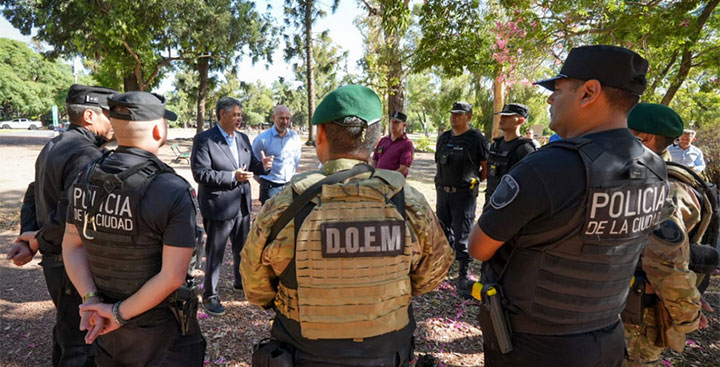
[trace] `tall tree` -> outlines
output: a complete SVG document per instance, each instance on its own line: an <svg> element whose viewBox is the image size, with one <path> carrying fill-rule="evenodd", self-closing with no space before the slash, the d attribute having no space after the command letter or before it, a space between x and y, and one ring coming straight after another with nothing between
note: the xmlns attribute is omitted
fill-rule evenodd
<svg viewBox="0 0 720 367"><path fill-rule="evenodd" d="M254 2L246 0L186 0L185 8L180 11L194 14L183 21L173 25L177 46L185 56L185 60L196 69L199 77L197 104L197 132L203 131L208 92L208 76L211 71L223 71L237 62L248 53L254 63L261 59L272 62L272 52L277 44L276 35L277 29L272 26L272 19L269 14L261 14L256 11Z"/></svg>
<svg viewBox="0 0 720 367"><path fill-rule="evenodd" d="M317 19L326 15L326 12L319 7L315 0L285 0L284 5L285 23L292 26L287 28L284 36L286 43L285 56L285 60L289 61L295 57L301 56L304 59L306 70L307 108L308 112L307 119L309 135L307 145L315 145L315 137L316 127L312 125L311 121L315 106L315 90L313 48L313 25ZM335 12L339 5L339 0L332 0L331 6L331 11ZM296 31L302 29L302 34Z"/></svg>
<svg viewBox="0 0 720 367"><path fill-rule="evenodd" d="M584 44L611 44L631 48L650 61L650 70L648 74L648 89L643 96L644 100L670 104L689 76L693 68L710 69L717 68L720 64L720 12L716 11L720 0L634 1L551 0L502 0L506 7L516 9L519 16L532 21L538 27L529 34L529 38L543 41L550 47L544 48L558 61L572 46Z"/></svg>
<svg viewBox="0 0 720 367"><path fill-rule="evenodd" d="M411 22L411 11L408 0L359 0L367 12L367 16L360 23L363 30L365 42L365 54L363 64L370 78L376 80L375 85L376 89L386 97L387 116L394 111L404 111L405 94L404 89L404 77L409 67L411 49L402 43Z"/></svg>
<svg viewBox="0 0 720 367"><path fill-rule="evenodd" d="M467 73L474 77L469 81L475 88L476 96L482 95L480 89L485 88L488 81L497 80L496 76L498 69L492 57L493 41L489 24L485 20L487 9L482 7L478 0L428 0L422 7L420 13L420 21L422 37L419 42L413 58L413 69L417 72L429 69L434 67L446 77L452 77ZM478 117L482 114L491 115L492 111L480 111L476 108L474 114ZM492 134L492 125L484 126L486 135Z"/></svg>
<svg viewBox="0 0 720 367"><path fill-rule="evenodd" d="M0 38L0 91L0 118L27 117L35 119L50 110L52 105L57 105L63 111L68 87L72 82L73 78L71 67L59 61L48 60L42 55L32 50L24 42Z"/></svg>
<svg viewBox="0 0 720 367"><path fill-rule="evenodd" d="M41 0L30 3L22 0L0 0L4 15L24 34L30 34L32 29L37 29L36 39L46 42L53 48L47 54L52 57L81 55L97 61L93 73L102 84L112 87L123 85L125 90L148 90L158 84L163 74L168 71L174 61L190 61L205 77L213 66L222 69L228 66L233 57L247 46L253 57L265 56L269 60L268 40L274 33L268 32L269 21L255 12L253 2L243 0L164 0L141 2L129 0L101 1L92 2L77 0L64 1L61 7L54 0ZM201 79L199 93L206 91L206 77Z"/></svg>

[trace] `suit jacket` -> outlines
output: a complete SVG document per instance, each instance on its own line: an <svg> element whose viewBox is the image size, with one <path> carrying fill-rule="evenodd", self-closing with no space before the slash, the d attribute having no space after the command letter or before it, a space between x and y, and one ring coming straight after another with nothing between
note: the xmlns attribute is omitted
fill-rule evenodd
<svg viewBox="0 0 720 367"><path fill-rule="evenodd" d="M243 133L236 131L239 136L236 140L238 144L239 166L235 162L227 142L216 126L200 133L195 136L191 156L191 168L194 179L199 185L198 200L201 213L205 219L220 221L232 219L243 212L250 213L251 209L251 187L249 182L234 182L234 171L244 165L256 175L267 174L261 160L257 159L252 153L251 145L247 136Z"/></svg>

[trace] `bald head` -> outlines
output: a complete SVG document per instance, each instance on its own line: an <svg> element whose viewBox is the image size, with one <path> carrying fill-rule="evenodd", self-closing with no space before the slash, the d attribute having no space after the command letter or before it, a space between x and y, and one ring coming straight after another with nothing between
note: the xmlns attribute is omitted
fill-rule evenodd
<svg viewBox="0 0 720 367"><path fill-rule="evenodd" d="M291 113L288 107L284 105L278 105L274 108L273 117L272 115L275 128L282 137L285 134L290 125Z"/></svg>

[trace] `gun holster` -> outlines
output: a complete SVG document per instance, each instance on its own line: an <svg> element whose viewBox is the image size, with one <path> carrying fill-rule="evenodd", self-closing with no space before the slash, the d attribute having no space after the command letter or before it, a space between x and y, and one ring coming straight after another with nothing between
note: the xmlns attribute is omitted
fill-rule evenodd
<svg viewBox="0 0 720 367"><path fill-rule="evenodd" d="M502 305L502 296L499 285L495 284L483 284L480 289L474 286L473 293L480 293L482 305L478 315L480 325L483 332L484 341L491 349L498 350L502 353L506 354L512 351L512 332L506 311Z"/></svg>
<svg viewBox="0 0 720 367"><path fill-rule="evenodd" d="M253 347L252 362L252 367L290 367L294 366L292 349L291 351L290 349L282 343L274 339L268 338L262 340Z"/></svg>
<svg viewBox="0 0 720 367"><path fill-rule="evenodd" d="M635 274L628 295L625 308L621 314L622 322L635 325L640 325L643 323L644 315L644 311L646 307L651 306L653 295L648 295L645 293L647 280L645 273L639 270L635 272Z"/></svg>
<svg viewBox="0 0 720 367"><path fill-rule="evenodd" d="M189 334L193 322L196 318L199 304L198 293L197 287L181 286L168 298L170 307L178 322L179 328L180 326L181 335L185 336Z"/></svg>

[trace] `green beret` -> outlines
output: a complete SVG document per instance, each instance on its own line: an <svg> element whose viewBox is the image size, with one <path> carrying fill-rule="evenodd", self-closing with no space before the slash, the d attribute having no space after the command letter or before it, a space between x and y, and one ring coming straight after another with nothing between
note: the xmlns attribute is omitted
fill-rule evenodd
<svg viewBox="0 0 720 367"><path fill-rule="evenodd" d="M339 88L327 95L317 107L312 118L312 124L317 125L340 120L349 117L356 117L362 119L366 123L362 126L368 126L373 124L379 122L382 116L382 104L377 94L370 89L366 87L358 85L347 85Z"/></svg>
<svg viewBox="0 0 720 367"><path fill-rule="evenodd" d="M662 136L675 138L683 135L684 125L682 118L672 109L664 105L649 103L638 103L631 111L628 117L628 127L637 131Z"/></svg>

